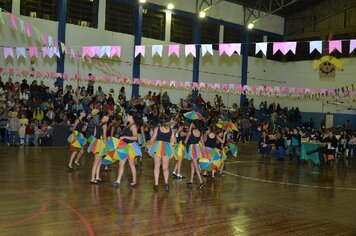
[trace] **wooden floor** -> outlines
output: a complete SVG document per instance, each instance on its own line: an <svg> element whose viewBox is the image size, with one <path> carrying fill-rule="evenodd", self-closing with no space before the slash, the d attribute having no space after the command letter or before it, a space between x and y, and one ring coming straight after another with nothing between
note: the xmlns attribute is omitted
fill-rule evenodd
<svg viewBox="0 0 356 236"><path fill-rule="evenodd" d="M186 188L186 180L170 180L171 192L165 193L161 185L158 193L153 192L152 159L144 159L144 169L138 172L139 185L135 190L125 186L129 180L130 172L127 165L124 181L125 185L118 189L111 187L111 182L116 178L116 165L110 174L103 174L104 183L99 186L94 186L89 183L90 170L92 159L88 153L82 160L83 167L73 172L68 172L66 168L69 153L68 149L52 148L32 148L0 146L0 235L304 235L356 235L356 162L348 162L346 167L322 169L308 165L299 165L295 162L277 162L273 160L261 160L257 153L255 145L240 145L239 159L230 159L226 167L225 177L218 178L213 182L206 177L206 188L200 192L195 188L191 190ZM184 161L184 175L189 175L188 163Z"/></svg>

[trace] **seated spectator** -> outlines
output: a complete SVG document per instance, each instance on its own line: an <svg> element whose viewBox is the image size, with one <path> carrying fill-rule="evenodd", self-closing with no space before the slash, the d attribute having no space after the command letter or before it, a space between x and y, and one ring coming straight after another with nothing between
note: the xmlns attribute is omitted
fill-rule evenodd
<svg viewBox="0 0 356 236"><path fill-rule="evenodd" d="M328 136L325 138L323 140L324 143L327 143L327 146L325 151L323 155L323 158L325 163L329 160L334 159L336 149L338 145L338 141L335 136L333 132L333 131L330 130L328 133Z"/></svg>
<svg viewBox="0 0 356 236"><path fill-rule="evenodd" d="M34 123L32 120L26 127L25 135L26 137L26 145L33 146L35 145L35 130Z"/></svg>
<svg viewBox="0 0 356 236"><path fill-rule="evenodd" d="M285 141L280 132L277 132L276 135L275 139L270 141L275 145L275 150L273 151L273 155L279 160L283 160L284 157L286 153Z"/></svg>

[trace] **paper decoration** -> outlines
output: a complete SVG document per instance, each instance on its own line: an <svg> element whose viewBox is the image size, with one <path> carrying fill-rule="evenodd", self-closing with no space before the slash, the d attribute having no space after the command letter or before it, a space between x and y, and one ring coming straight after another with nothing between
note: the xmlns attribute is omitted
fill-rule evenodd
<svg viewBox="0 0 356 236"><path fill-rule="evenodd" d="M229 44L220 44L219 47L219 56L220 56L224 53L226 53L228 55L230 47L229 48Z"/></svg>
<svg viewBox="0 0 356 236"><path fill-rule="evenodd" d="M30 23L28 22L26 22L26 32L28 37L31 37L32 35L32 28Z"/></svg>
<svg viewBox="0 0 356 236"><path fill-rule="evenodd" d="M66 48L64 43L62 42L60 42L60 45L62 54L65 54L66 52Z"/></svg>
<svg viewBox="0 0 356 236"><path fill-rule="evenodd" d="M121 46L111 46L111 50L110 55L111 58L115 56L116 55L117 57L121 57Z"/></svg>
<svg viewBox="0 0 356 236"><path fill-rule="evenodd" d="M91 51L91 57L95 57L96 56L100 58L101 56L101 47L99 46L92 46L91 49L92 53Z"/></svg>
<svg viewBox="0 0 356 236"><path fill-rule="evenodd" d="M4 53L5 61L8 57L12 57L13 58L14 57L14 53L12 48L4 48L3 51L4 49Z"/></svg>
<svg viewBox="0 0 356 236"><path fill-rule="evenodd" d="M44 46L48 46L48 38L46 32L42 32L42 34L41 38Z"/></svg>
<svg viewBox="0 0 356 236"><path fill-rule="evenodd" d="M53 41L53 37L49 35L48 36L47 40L48 38L48 46L53 47L54 45Z"/></svg>
<svg viewBox="0 0 356 236"><path fill-rule="evenodd" d="M156 55L157 53L161 58L163 54L163 45L153 45L152 48L152 57Z"/></svg>
<svg viewBox="0 0 356 236"><path fill-rule="evenodd" d="M343 64L344 64L343 60L335 58L336 57L330 56L324 56L318 60L314 60L313 63L313 67L316 71L317 68L318 70L320 66L326 62L329 62L334 65L338 69L343 69Z"/></svg>
<svg viewBox="0 0 356 236"><path fill-rule="evenodd" d="M180 45L169 45L168 52L168 56L170 56L174 54L178 57L179 57Z"/></svg>
<svg viewBox="0 0 356 236"><path fill-rule="evenodd" d="M91 57L92 55L92 51L90 46L85 46L83 47L82 48L82 58L87 57L85 56Z"/></svg>
<svg viewBox="0 0 356 236"><path fill-rule="evenodd" d="M17 24L16 19L14 15L10 13L8 13L10 17L11 22L15 30L19 29L17 28Z"/></svg>
<svg viewBox="0 0 356 236"><path fill-rule="evenodd" d="M20 19L19 22L20 26L20 30L23 32L26 32L25 26L25 22L24 21Z"/></svg>
<svg viewBox="0 0 356 236"><path fill-rule="evenodd" d="M100 56L98 57L102 57L106 55L106 56L111 57L111 47L109 46L101 46L100 51Z"/></svg>
<svg viewBox="0 0 356 236"><path fill-rule="evenodd" d="M273 45L273 55L276 54L277 51L279 51L284 55L286 55L290 50L294 55L296 52L296 47L297 43L295 42L274 42Z"/></svg>
<svg viewBox="0 0 356 236"><path fill-rule="evenodd" d="M51 59L55 54L58 58L60 58L60 54L59 49L58 47L50 47L50 55Z"/></svg>
<svg viewBox="0 0 356 236"><path fill-rule="evenodd" d="M191 54L193 57L196 57L196 45L194 44L187 44L189 45L185 45L185 57L186 57Z"/></svg>
<svg viewBox="0 0 356 236"><path fill-rule="evenodd" d="M239 56L241 53L241 44L239 43L231 43L230 46L228 55L231 57L235 51Z"/></svg>
<svg viewBox="0 0 356 236"><path fill-rule="evenodd" d="M30 58L33 57L39 58L38 57L38 51L37 47L30 47L29 50L29 54Z"/></svg>
<svg viewBox="0 0 356 236"><path fill-rule="evenodd" d="M136 45L135 48L135 57L137 57L140 53L144 58L145 54L145 46L141 45Z"/></svg>
<svg viewBox="0 0 356 236"><path fill-rule="evenodd" d="M350 48L349 53L351 54L356 48L356 40L350 40Z"/></svg>
<svg viewBox="0 0 356 236"><path fill-rule="evenodd" d="M213 49L212 44L202 44L201 46L202 52L202 56L204 56L207 54L205 53L210 53L210 55L213 55Z"/></svg>
<svg viewBox="0 0 356 236"><path fill-rule="evenodd" d="M261 51L266 57L267 53L267 47L268 43L267 42L263 42L261 43L256 43L255 48L255 54L257 54Z"/></svg>
<svg viewBox="0 0 356 236"><path fill-rule="evenodd" d="M310 41L309 46L310 50L309 50L311 54L314 50L316 50L320 53L322 53L322 41Z"/></svg>
<svg viewBox="0 0 356 236"><path fill-rule="evenodd" d="M26 52L25 54L26 49L23 47L18 47L17 49L16 47L16 52L17 58L18 60L21 56L25 58L26 58Z"/></svg>
<svg viewBox="0 0 356 236"><path fill-rule="evenodd" d="M51 56L51 51L49 47L42 47L42 52L43 58L48 57L50 58L54 55L52 54Z"/></svg>
<svg viewBox="0 0 356 236"><path fill-rule="evenodd" d="M333 40L329 41L329 53L331 53L335 50L340 51L338 52L342 53L342 41L340 40Z"/></svg>

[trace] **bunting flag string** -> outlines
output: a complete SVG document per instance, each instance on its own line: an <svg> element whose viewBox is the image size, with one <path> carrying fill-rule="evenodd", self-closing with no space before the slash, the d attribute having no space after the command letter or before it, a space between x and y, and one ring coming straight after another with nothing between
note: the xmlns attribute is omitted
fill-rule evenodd
<svg viewBox="0 0 356 236"><path fill-rule="evenodd" d="M44 77L54 79L60 77L66 80L94 80L105 83L116 83L129 85L134 84L142 86L180 89L192 90L190 89L198 89L202 91L218 93L219 92L233 94L242 94L250 96L275 97L281 98L312 99L326 98L333 97L342 100L351 99L355 100L356 96L356 92L353 84L339 88L326 89L320 88L298 88L282 86L249 85L233 84L225 84L201 82L200 83L185 81L162 80L156 79L157 80L124 77L120 76L110 76L106 75L100 76L96 76L92 75L89 79L87 75L49 72L25 70L5 68L0 68L0 75L17 76L33 76L37 78L42 78ZM46 49L45 51L50 54L51 52Z"/></svg>

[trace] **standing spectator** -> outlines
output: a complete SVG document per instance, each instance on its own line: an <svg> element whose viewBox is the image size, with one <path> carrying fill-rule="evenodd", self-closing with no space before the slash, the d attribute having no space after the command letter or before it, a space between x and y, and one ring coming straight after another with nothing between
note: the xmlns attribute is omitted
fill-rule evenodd
<svg viewBox="0 0 356 236"><path fill-rule="evenodd" d="M249 130L251 126L251 124L249 120L244 116L242 120L240 122L241 138L242 142L244 143L248 141L249 131Z"/></svg>
<svg viewBox="0 0 356 236"><path fill-rule="evenodd" d="M198 107L202 107L206 104L205 103L204 99L203 99L201 94L200 94L196 97L196 101L195 102Z"/></svg>
<svg viewBox="0 0 356 236"><path fill-rule="evenodd" d="M21 119L19 120L20 124L19 133L20 143L22 146L25 142L25 136L26 126L27 126L29 121L26 117L24 113L22 114L21 115Z"/></svg>
<svg viewBox="0 0 356 236"><path fill-rule="evenodd" d="M91 96L94 94L94 84L93 77L91 73L88 74L89 80L87 87L87 93L90 97Z"/></svg>
<svg viewBox="0 0 356 236"><path fill-rule="evenodd" d="M30 90L31 98L37 97L39 94L39 88L37 84L37 82L35 79L31 84L30 86Z"/></svg>
<svg viewBox="0 0 356 236"><path fill-rule="evenodd" d="M97 101L102 101L105 97L105 93L103 91L101 86L99 86L97 92L96 90L95 96Z"/></svg>
<svg viewBox="0 0 356 236"><path fill-rule="evenodd" d="M22 80L22 82L20 86L21 93L22 92L26 90L28 91L30 88L28 84L26 79Z"/></svg>
<svg viewBox="0 0 356 236"><path fill-rule="evenodd" d="M351 124L350 120L347 120L344 126L345 126L345 130L349 136L350 135L351 135L353 127L352 126L352 122Z"/></svg>
<svg viewBox="0 0 356 236"><path fill-rule="evenodd" d="M19 139L20 119L16 116L18 116L18 112L11 112L11 117L9 120L9 129L10 133L9 144L12 146L16 146Z"/></svg>
<svg viewBox="0 0 356 236"><path fill-rule="evenodd" d="M34 122L30 122L26 127L25 135L26 139L26 145L33 146L35 145L35 133Z"/></svg>
<svg viewBox="0 0 356 236"><path fill-rule="evenodd" d="M124 101L125 103L126 99L125 87L121 87L120 91L119 92L119 100Z"/></svg>
<svg viewBox="0 0 356 236"><path fill-rule="evenodd" d="M262 134L261 138L259 140L258 145L259 153L260 153L262 158L265 157L267 157L270 153L269 137L267 133L268 132L263 131Z"/></svg>
<svg viewBox="0 0 356 236"><path fill-rule="evenodd" d="M171 103L170 98L167 92L164 92L162 96L162 101L163 105L169 105Z"/></svg>
<svg viewBox="0 0 356 236"><path fill-rule="evenodd" d="M300 154L301 140L301 136L296 128L294 128L293 131L293 133L290 138L291 138L291 143L287 150L286 154L291 157L289 158L292 159L293 159L293 157L297 156L299 161L300 160L299 158Z"/></svg>

